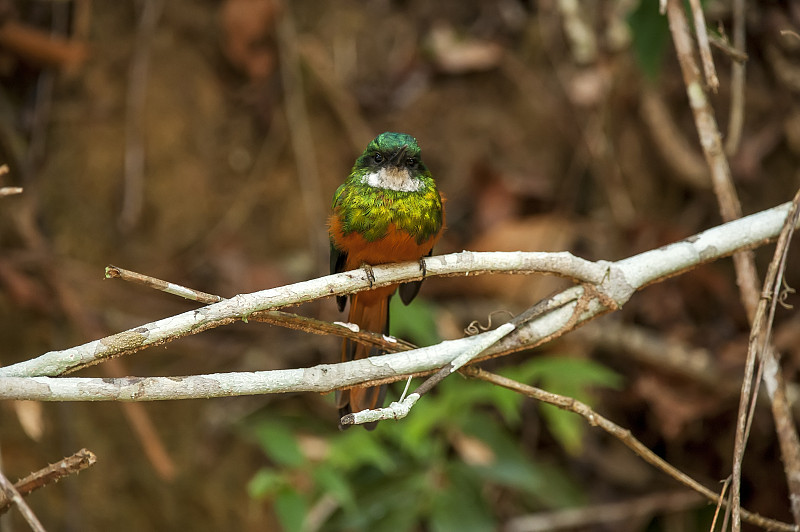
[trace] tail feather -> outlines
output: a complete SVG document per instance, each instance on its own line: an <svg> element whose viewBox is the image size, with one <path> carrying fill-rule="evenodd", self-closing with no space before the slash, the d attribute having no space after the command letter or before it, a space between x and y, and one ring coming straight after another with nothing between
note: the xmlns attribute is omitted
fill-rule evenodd
<svg viewBox="0 0 800 532"><path fill-rule="evenodd" d="M348 321L357 325L363 330L388 334L389 328L389 300L391 293L385 294L375 291L357 293L351 297ZM377 387L359 388L354 388L337 392L336 401L340 416L368 409L382 407L386 392L386 384ZM372 346L367 346L345 338L342 345L342 361L355 360L385 354L382 349ZM363 425L369 430L375 429L377 422Z"/></svg>

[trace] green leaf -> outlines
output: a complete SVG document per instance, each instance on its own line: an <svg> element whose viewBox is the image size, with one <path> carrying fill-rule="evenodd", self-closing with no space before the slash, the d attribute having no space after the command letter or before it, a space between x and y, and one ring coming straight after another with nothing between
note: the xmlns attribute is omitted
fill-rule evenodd
<svg viewBox="0 0 800 532"><path fill-rule="evenodd" d="M354 494L346 478L339 469L332 467L326 463L322 463L313 470L313 476L316 486L323 492L330 495L343 505L351 509L356 509Z"/></svg>
<svg viewBox="0 0 800 532"><path fill-rule="evenodd" d="M554 406L542 403L540 411L551 433L568 453L575 455L579 453L582 448L583 436L587 428L585 420L577 415L560 409Z"/></svg>
<svg viewBox="0 0 800 532"><path fill-rule="evenodd" d="M470 416L478 404L489 404L495 406L512 427L520 421L520 406L524 396L512 391L480 381L474 380L468 381L459 375L453 375L440 385L442 393L438 398L447 408L446 419L454 423L461 424L461 418Z"/></svg>
<svg viewBox="0 0 800 532"><path fill-rule="evenodd" d="M667 44L669 40L669 33L668 22L665 16L659 13L659 2L655 0L640 0L638 7L627 19L633 35L633 50L638 63L647 78L653 81L658 77Z"/></svg>
<svg viewBox="0 0 800 532"><path fill-rule="evenodd" d="M417 465L401 464L408 467L398 468L393 474L388 476L381 473L375 474L375 469L352 480L359 506L353 511L347 511L330 522L328 530L368 530L372 532L389 532L413 530L430 498L430 479L426 469L422 469Z"/></svg>
<svg viewBox="0 0 800 532"><path fill-rule="evenodd" d="M252 498L263 498L271 496L286 485L287 480L284 474L265 468L261 468L248 483L247 487L248 495Z"/></svg>
<svg viewBox="0 0 800 532"><path fill-rule="evenodd" d="M540 387L550 392L574 398L583 402L590 403L591 396L589 392L590 387L604 387L619 388L623 382L621 376L602 365L591 360L565 357L538 357L525 364L504 373L513 378L522 382L539 381ZM569 453L576 454L581 450L583 435L586 429L586 422L578 415L547 404L541 404L542 415L549 429L554 436Z"/></svg>
<svg viewBox="0 0 800 532"><path fill-rule="evenodd" d="M351 471L366 466L373 466L384 472L392 470L395 466L393 458L382 443L380 439L375 437L378 431L372 432L365 431L358 426L345 432L337 434L330 439L330 447L327 461L332 467L336 467L344 471ZM379 424L378 430L382 430Z"/></svg>
<svg viewBox="0 0 800 532"><path fill-rule="evenodd" d="M278 464L288 467L299 467L305 462L305 458L300 450L296 439L290 428L279 420L272 419L259 422L254 431L259 443L267 455Z"/></svg>
<svg viewBox="0 0 800 532"><path fill-rule="evenodd" d="M512 435L494 419L485 414L475 413L464 427L465 433L478 438L488 445L494 451L495 461L484 466L475 466L474 470L484 479L501 485L521 490L530 494L547 507L561 507L580 504L582 500L581 490L558 468L534 461L521 450L516 437Z"/></svg>
<svg viewBox="0 0 800 532"><path fill-rule="evenodd" d="M279 521L282 525L282 529L286 532L302 532L304 520L308 512L308 505L304 497L296 491L287 489L283 491L277 496L274 507Z"/></svg>
<svg viewBox="0 0 800 532"><path fill-rule="evenodd" d="M548 357L537 357L518 367L505 369L499 373L521 382L529 383L539 380L543 383L556 387L558 389L545 388L554 393L563 393L558 390L582 390L591 386L608 387L618 389L622 386L623 381L621 376L603 365L588 359L576 358L565 356L552 356ZM587 397L585 392L582 397Z"/></svg>
<svg viewBox="0 0 800 532"><path fill-rule="evenodd" d="M422 299L417 298L405 307L399 297L393 297L390 302L390 333L394 336L408 340L420 346L426 346L438 343L440 339L436 326L436 312L434 306Z"/></svg>

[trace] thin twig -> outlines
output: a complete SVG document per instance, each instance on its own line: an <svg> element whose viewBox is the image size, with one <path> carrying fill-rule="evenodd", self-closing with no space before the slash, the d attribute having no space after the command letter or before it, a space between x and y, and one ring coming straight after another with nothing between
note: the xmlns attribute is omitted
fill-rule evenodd
<svg viewBox="0 0 800 532"><path fill-rule="evenodd" d="M81 471L95 464L97 459L94 453L84 448L74 454L46 467L39 470L16 482L14 486L22 497L38 489L58 481L67 476ZM6 497L4 493L0 493L0 513L7 511L11 504L11 500Z"/></svg>
<svg viewBox="0 0 800 532"><path fill-rule="evenodd" d="M690 105L692 109L701 145L708 165L710 169L713 189L719 203L721 217L725 222L741 218L742 210L732 181L730 167L724 151L714 112L703 87L699 68L694 58L694 47L682 3L678 0L668 0L668 13L670 29L683 76ZM752 320L758 300L758 280L751 254L747 253L738 253L734 255L737 279L743 298L743 302L748 318Z"/></svg>
<svg viewBox="0 0 800 532"><path fill-rule="evenodd" d="M800 211L800 189L793 200L791 210L778 240L772 261L769 266L761 299L752 325L748 347L748 364L741 398L734 453L732 494L734 509L740 502L740 488L741 464L754 412L754 406L760 379L754 381L752 393L747 385L752 381L752 360L760 360L762 369L769 368L765 381L771 398L780 394L786 388L780 385L781 372L778 368L774 351L771 342L771 333L775 310L778 303L789 245ZM792 512L796 522L800 524L800 445L792 417L781 414L774 398L772 403L785 471L789 487Z"/></svg>
<svg viewBox="0 0 800 532"><path fill-rule="evenodd" d="M109 379L31 378L0 378L0 399L61 400L108 400L141 401L309 391L322 393L339 388L390 382L443 367L470 346L474 336L398 354L390 354L337 364L299 369L173 377ZM586 310L577 321L575 317L585 286L575 286L547 299L548 312L519 327L482 355L481 359L504 355L541 344L567 332L569 323L576 326L609 311L608 305L622 304L630 291L689 268L688 264L711 260L715 256L724 256L741 246L765 241L778 232L778 222L785 219L786 205L705 232L678 243L647 252L616 263L604 263L603 267L607 274L600 289L621 299L594 294L592 303L579 305ZM27 375L46 374L65 360L70 364L81 359L84 347L93 360L103 355L102 349L114 347L127 349L134 333L151 342L168 326L181 328L180 319L202 319L207 321L189 321L186 326L193 331L221 322L227 305L240 316L251 316L253 307L266 301L276 306L282 306L280 293L284 293L283 304L311 299L310 294L337 294L348 292L334 283L333 279L352 277L353 271L254 294L243 295L200 309L151 324L67 351L48 354L28 362L0 368L0 375ZM502 258L530 256L516 253L462 253L426 259L428 275L452 273L467 264L473 267L467 271L477 271L484 259L496 258L493 268L498 269ZM373 267L373 285L383 286L414 279L420 273L417 262ZM363 278L363 286L349 285L349 289L368 289L370 280ZM529 267L541 269L543 263L532 262ZM319 291L312 288L320 281L324 281ZM405 276L396 274L408 269ZM517 318L526 319L525 312Z"/></svg>
<svg viewBox="0 0 800 532"><path fill-rule="evenodd" d="M731 478L730 476L723 481L723 486L717 501L716 507L713 519L709 530L712 532L715 532L716 528L716 524L719 514L720 509L723 507L723 501L728 488L730 483ZM726 510L725 518L721 530L726 531L727 516L730 509L730 504L725 506Z"/></svg>
<svg viewBox="0 0 800 532"><path fill-rule="evenodd" d="M9 196L23 193L23 187L0 187L0 197Z"/></svg>
<svg viewBox="0 0 800 532"><path fill-rule="evenodd" d="M584 278L586 283L593 283L619 305L624 304L637 289L727 255L737 250L757 246L778 235L789 207L785 204L708 230L682 241L612 263L601 261L594 264L566 253L464 252L425 259L427 276L472 274L492 272L540 273L545 272ZM418 262L373 266L371 278L362 270L355 270L249 294L242 294L212 305L166 318L65 350L50 352L33 359L0 368L0 376L60 375L113 357L131 353L185 336L247 318L256 312L275 309L335 295L341 295L421 279L421 271ZM565 301L562 306L518 329L487 352L487 356L499 356L529 347L557 334L571 318L575 303L583 292L583 287L572 287L558 295ZM580 320L584 322L609 311L598 298ZM376 372L382 379L397 374Z"/></svg>
<svg viewBox="0 0 800 532"><path fill-rule="evenodd" d="M731 98L729 114L728 132L725 145L725 151L730 157L737 152L741 138L744 119L745 95L745 61L733 61L731 75ZM745 51L746 0L733 0L733 48L736 52L746 56Z"/></svg>
<svg viewBox="0 0 800 532"><path fill-rule="evenodd" d="M105 268L105 278L109 279L116 278L150 287L155 289L191 300L207 304L217 303L223 300L222 297L210 294L197 290L189 288L166 281L115 266L110 265Z"/></svg>
<svg viewBox="0 0 800 532"><path fill-rule="evenodd" d="M516 517L508 521L502 529L506 532L549 532L559 530L591 529L592 525L598 525L618 523L630 523L632 519L649 517L655 514L684 511L697 506L705 500L702 496L692 491L680 491L668 493L655 493L618 502L591 505L557 510Z"/></svg>
<svg viewBox="0 0 800 532"><path fill-rule="evenodd" d="M524 326L533 320L564 304L555 298L548 298L533 306L506 323L487 333L476 335L470 338L481 338L480 342L465 349L425 381L411 394L404 400L391 403L389 407L360 411L343 416L339 423L343 426L365 423L387 419L400 419L406 416L417 401L447 377L474 360L512 332ZM590 285L584 285L582 292L571 309L571 315L556 334L562 335L576 327L593 302L598 301L608 310L616 310L620 307L614 300L605 296ZM543 343L549 341L550 337L546 336L539 341Z"/></svg>
<svg viewBox="0 0 800 532"><path fill-rule="evenodd" d="M36 516L27 504L14 486L5 476L1 471L0 473L0 488L6 495L17 507L20 511L32 530L36 532L46 532L44 528Z"/></svg>
<svg viewBox="0 0 800 532"><path fill-rule="evenodd" d="M356 330L345 323L337 322L332 323L312 318L286 312L273 310L256 312L247 317L247 321L261 322L320 335L332 335L354 340L369 346L377 346L388 352L394 352L413 349L417 346L405 341L390 336L368 331ZM225 300L220 296L211 294L112 265L108 265L105 270L105 277L110 279L115 278L141 285L191 300L207 304L211 304Z"/></svg>
<svg viewBox="0 0 800 532"><path fill-rule="evenodd" d="M709 45L708 35L702 6L700 0L690 0L690 4L692 11L697 41L706 81L708 87L715 93L718 91L719 83Z"/></svg>
<svg viewBox="0 0 800 532"><path fill-rule="evenodd" d="M701 494L715 504L719 499L719 494L707 488L672 465L657 455L632 435L630 431L623 428L597 413L587 405L573 398L551 393L471 366L460 370L464 375L486 381L579 415L585 419L593 426L599 427L619 440L647 462L689 488ZM747 521L768 530L797 531L799 527L767 518L741 508L741 516Z"/></svg>
<svg viewBox="0 0 800 532"><path fill-rule="evenodd" d="M693 46L681 0L668 0L667 12L669 24L701 143L711 172L713 186L723 220L732 220L741 216L741 208L731 176L730 167L721 142L721 135L710 103L700 80L699 70L694 57ZM769 345L763 350L764 357L762 361L768 368L764 375L782 455L795 522L800 526L800 445L787 397L785 382L774 348ZM751 350L747 358L741 394L735 445L731 491L733 510L732 531L737 532L742 528L739 514L735 511L740 502L740 483L741 461L744 450L748 405L751 401L752 377L754 373L755 357ZM740 253L733 256L740 296L750 323L754 325L761 292L752 253Z"/></svg>
<svg viewBox="0 0 800 532"><path fill-rule="evenodd" d="M340 426L347 426L372 422L389 419L400 419L406 416L417 401L446 377L453 373L468 363L517 328L512 323L506 323L487 333L466 338L466 340L474 340L470 346L459 351L454 358L420 385L415 391L400 401L392 402L389 407L364 410L347 414L340 419Z"/></svg>
<svg viewBox="0 0 800 532"><path fill-rule="evenodd" d="M740 63L746 62L750 57L744 52L734 48L728 40L722 37L716 35L710 34L709 37L710 44L721 51L735 62Z"/></svg>

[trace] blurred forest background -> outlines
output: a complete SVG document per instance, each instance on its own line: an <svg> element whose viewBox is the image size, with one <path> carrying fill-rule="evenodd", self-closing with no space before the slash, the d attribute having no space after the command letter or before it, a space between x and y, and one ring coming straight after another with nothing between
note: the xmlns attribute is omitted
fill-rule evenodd
<svg viewBox="0 0 800 532"><path fill-rule="evenodd" d="M194 308L191 302L119 281L103 280L104 266L112 264L226 297L320 276L328 270L326 223L331 196L369 140L384 130L414 134L447 202L448 228L436 253L470 250L569 250L588 259L617 260L691 235L721 222L667 26L655 0L419 1L142 0L131 2L4 0L0 2L0 162L10 166L0 185L24 187L24 194L0 199L0 363L7 365L55 349L62 349ZM576 526L581 530L707 531L714 510L612 439L576 418L483 383L453 376L401 422L382 422L372 434L357 428L339 434L332 397L309 394L139 404L6 402L0 405L0 453L4 473L13 481L86 446L99 457L96 466L26 498L49 531L205 530L494 530L528 514L625 502L622 522ZM730 472L737 404L749 329L728 259L644 289L621 310L544 347L485 363L486 368L589 402L666 459L715 490ZM800 183L800 39L780 32L800 29L800 4L787 0L747 5L744 127L730 162L745 214L790 200ZM300 367L339 360L339 340L253 323L237 323L91 368L78 375L178 375ZM393 332L421 345L462 336L469 322L504 321L560 287L564 281L539 275L427 279L412 310L393 306ZM744 460L743 506L768 516L790 522L787 490L769 407L760 405ZM788 380L796 382L800 365L800 313L779 308L774 331ZM732 59L714 48L721 85L713 101L722 133L728 132ZM723 41L732 29L731 2L710 0L704 4L709 29ZM342 319L331 299L296 308L298 313L331 321ZM791 249L786 282L800 287L800 251ZM3 530L26 529L16 509L2 517ZM769 245L756 253L762 276L773 250ZM656 510L641 510L650 494ZM18 39L36 27L36 39Z"/></svg>

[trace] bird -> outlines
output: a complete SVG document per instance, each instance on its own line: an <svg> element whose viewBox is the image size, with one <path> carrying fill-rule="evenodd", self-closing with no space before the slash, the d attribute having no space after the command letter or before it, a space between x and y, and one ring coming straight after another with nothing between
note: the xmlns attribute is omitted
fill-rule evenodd
<svg viewBox="0 0 800 532"><path fill-rule="evenodd" d="M420 261L424 276L424 258L431 255L434 246L441 236L445 225L444 203L433 176L422 160L420 148L415 138L405 133L384 132L372 140L356 160L348 177L334 194L328 227L330 240L330 272L337 273L362 267L371 275L371 266L404 261ZM389 335L389 302L398 285L391 285L349 295L350 304L347 320L363 330ZM340 416L368 409L381 408L387 390L385 385L347 389L336 392L336 402ZM385 354L380 348L367 346L345 338L342 344L341 360L347 361ZM407 306L419 292L422 280L399 284L398 295ZM348 296L336 296L339 311L344 311ZM376 427L374 422L363 425L370 431Z"/></svg>

